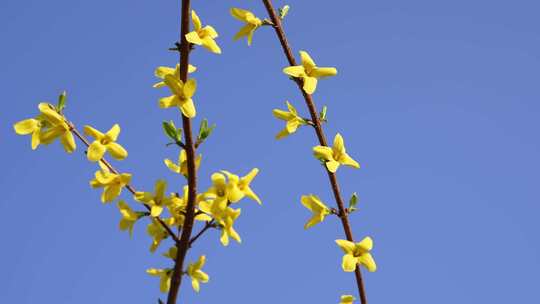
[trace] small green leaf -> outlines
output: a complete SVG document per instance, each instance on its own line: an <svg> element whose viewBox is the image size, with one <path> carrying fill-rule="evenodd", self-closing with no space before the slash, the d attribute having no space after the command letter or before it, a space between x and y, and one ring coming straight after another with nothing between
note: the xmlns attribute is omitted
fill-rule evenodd
<svg viewBox="0 0 540 304"><path fill-rule="evenodd" d="M162 126L163 124L163 129L166 135L170 138L176 142L180 142L181 140L181 129L177 129L172 120L168 122L164 121L163 120Z"/></svg>
<svg viewBox="0 0 540 304"><path fill-rule="evenodd" d="M67 93L68 92L64 91L59 95L58 100L58 102L56 107L57 109L57 111L61 112L65 107L66 103L66 99Z"/></svg>
<svg viewBox="0 0 540 304"><path fill-rule="evenodd" d="M356 206L358 202L358 197L356 192L354 192L351 197L349 201L349 212L352 212L356 210L357 209Z"/></svg>
<svg viewBox="0 0 540 304"><path fill-rule="evenodd" d="M216 125L214 124L211 125L213 126L208 127L208 123L207 119L203 119L203 121L201 121L198 137L199 140L202 141L209 137L213 130L215 129Z"/></svg>
<svg viewBox="0 0 540 304"><path fill-rule="evenodd" d="M279 15L280 19L284 19L288 13L290 9L290 6L288 5L287 5L283 6L283 7L279 9Z"/></svg>
<svg viewBox="0 0 540 304"><path fill-rule="evenodd" d="M325 122L327 118L326 119L327 115L327 106L323 106L323 107L320 113L320 120L324 122Z"/></svg>

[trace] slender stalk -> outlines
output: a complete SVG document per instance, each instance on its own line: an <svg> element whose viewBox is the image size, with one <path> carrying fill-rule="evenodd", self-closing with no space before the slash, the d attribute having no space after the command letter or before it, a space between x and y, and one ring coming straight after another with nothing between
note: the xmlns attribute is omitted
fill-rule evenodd
<svg viewBox="0 0 540 304"><path fill-rule="evenodd" d="M191 247L194 242L200 237L209 229L213 227L215 227L215 221L213 220L206 222L205 226L189 241L189 247Z"/></svg>
<svg viewBox="0 0 540 304"><path fill-rule="evenodd" d="M191 120L182 114L182 120L185 142L184 144L187 158L188 178L188 199L185 218L181 233L180 241L177 245L177 256L175 262L174 268L167 300L167 304L175 304L177 301L178 292L181 285L183 268L186 254L189 248L189 243L193 227L195 215L196 185L197 185L195 161L195 150L192 132ZM190 49L190 45L184 36L189 32L190 26L190 0L182 0L181 8L180 35L180 44L178 48L180 56L179 60L180 64L180 80L185 83L187 79Z"/></svg>
<svg viewBox="0 0 540 304"><path fill-rule="evenodd" d="M78 131L73 123L66 121L70 128L72 133L88 148L90 146L90 142ZM160 224L167 232L173 239L178 244L180 240L171 229L168 225L163 222L160 218L156 218ZM120 174L119 171L114 168L105 158L101 158L100 161L102 163L112 172L116 174ZM128 191L135 195L136 189L129 184L125 186ZM143 205L149 212L151 209L151 207L143 203Z"/></svg>
<svg viewBox="0 0 540 304"><path fill-rule="evenodd" d="M325 168L328 176L335 199L338 209L338 215L341 221L347 240L353 242L354 240L351 227L340 190L338 181L336 175ZM290 66L294 66L297 65L284 31L281 21L276 12L272 4L271 0L262 0L272 22L274 28L284 52ZM312 125L316 133L320 145L327 146L327 142L315 104L311 95L307 94L303 89L303 84L301 80L295 78L294 80L301 92L303 96L311 117ZM367 299L362 276L359 266L357 264L355 271L355 275L360 298L362 304L367 304Z"/></svg>

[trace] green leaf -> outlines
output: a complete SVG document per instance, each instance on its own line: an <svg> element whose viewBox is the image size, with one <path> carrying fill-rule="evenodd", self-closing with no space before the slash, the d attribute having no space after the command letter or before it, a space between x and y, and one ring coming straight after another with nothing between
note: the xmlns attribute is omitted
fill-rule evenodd
<svg viewBox="0 0 540 304"><path fill-rule="evenodd" d="M177 129L172 120L168 122L164 121L163 120L162 126L163 124L163 129L166 135L170 138L176 142L181 142L181 129Z"/></svg>
<svg viewBox="0 0 540 304"><path fill-rule="evenodd" d="M349 212L352 212L356 210L357 209L356 206L358 202L358 197L356 192L354 192L351 197L349 201Z"/></svg>
<svg viewBox="0 0 540 304"><path fill-rule="evenodd" d="M58 102L56 107L57 109L57 111L61 112L65 107L66 103L66 99L67 93L68 92L64 91L59 95L58 100Z"/></svg>
<svg viewBox="0 0 540 304"><path fill-rule="evenodd" d="M201 122L199 130L198 139L202 141L209 137L216 126L215 124L212 124L212 126L208 127L208 123L207 119L203 119Z"/></svg>
<svg viewBox="0 0 540 304"><path fill-rule="evenodd" d="M320 120L324 122L325 122L327 118L326 119L327 115L327 106L323 106L323 107L320 113Z"/></svg>
<svg viewBox="0 0 540 304"><path fill-rule="evenodd" d="M279 15L280 19L284 19L288 13L290 9L290 6L288 5L287 5L283 6L283 7L279 9Z"/></svg>

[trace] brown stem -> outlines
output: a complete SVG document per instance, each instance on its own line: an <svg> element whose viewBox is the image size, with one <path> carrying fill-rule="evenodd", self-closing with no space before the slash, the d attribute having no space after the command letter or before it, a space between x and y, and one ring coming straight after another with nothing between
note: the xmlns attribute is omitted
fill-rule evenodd
<svg viewBox="0 0 540 304"><path fill-rule="evenodd" d="M268 13L283 50L288 61L289 65L293 66L297 65L289 44L285 35L281 21L276 12L270 0L262 0ZM338 183L337 178L335 174L325 169L329 178L333 193L335 198L339 213L339 217L341 221L347 240L353 242L354 240L350 224ZM301 80L296 78L294 79L302 94L310 114L312 123L320 145L327 146L327 142L317 111L316 107L311 95L306 93L303 89L303 84ZM361 272L359 267L357 264L355 271L355 275L359 292L360 298L362 304L367 304L367 299Z"/></svg>
<svg viewBox="0 0 540 304"><path fill-rule="evenodd" d="M182 114L182 120L185 140L184 147L186 152L188 173L188 200L186 208L186 214L179 243L177 245L177 256L175 262L171 283L168 295L167 304L176 304L178 293L181 283L183 266L186 254L189 248L189 243L193 227L195 214L196 187L197 183L195 161L195 150L192 132L191 120ZM187 79L190 49L190 45L184 36L189 32L190 26L190 0L182 0L181 11L181 18L180 41L179 51L180 57L180 80L185 83Z"/></svg>
<svg viewBox="0 0 540 304"><path fill-rule="evenodd" d="M87 148L90 146L90 142L78 131L73 123L66 121L69 126L71 131ZM160 224L167 232L173 239L175 243L179 243L180 239L176 236L169 226L163 222L160 218L155 218ZM115 174L120 174L119 171L114 168L105 158L100 158L100 162L104 164L109 170ZM129 184L125 186L128 191L135 195L136 189ZM152 208L148 205L143 203L143 205L149 212Z"/></svg>

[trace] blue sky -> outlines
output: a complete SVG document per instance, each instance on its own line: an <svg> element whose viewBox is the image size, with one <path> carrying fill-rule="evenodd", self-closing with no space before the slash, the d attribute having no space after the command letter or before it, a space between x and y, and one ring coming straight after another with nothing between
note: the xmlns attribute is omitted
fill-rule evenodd
<svg viewBox="0 0 540 304"><path fill-rule="evenodd" d="M539 121L540 31L537 1L351 1L336 3L306 0L275 3L292 7L285 26L294 51L307 50L320 66L337 66L339 76L321 81L314 97L318 105L328 105L327 137L342 132L351 155L363 165L361 170L343 168L338 171L344 196L359 192L359 210L351 219L357 239L369 234L375 239L374 255L380 270L365 276L370 303L540 303L537 287L540 270L539 213ZM29 138L14 135L12 123L35 114L38 101L53 100L63 89L69 90L67 116L80 127L87 123L104 130L118 122L123 128L119 141L129 150L129 159L114 164L121 170L133 173L134 187L151 190L156 179L165 178L178 189L184 182L165 168L163 158L174 158L177 153L160 133L162 120L178 119L177 111L158 109L157 100L166 91L152 89L154 67L175 64L177 55L166 50L178 38L178 1L21 1L7 0L0 3L2 110L0 114L1 167L0 184L3 215L0 227L3 244L0 253L0 303L155 303L159 293L158 280L145 274L145 268L167 266L166 258L148 252L149 241L142 222L136 225L133 240L117 229L119 215L114 205L101 205L98 192L87 185L96 167L84 159L82 146L72 155L65 154L58 144L30 151ZM236 225L244 243L221 247L216 231L204 236L190 255L189 261L204 253L211 280L197 296L186 283L181 290L185 303L337 303L340 294L355 292L353 276L340 270L341 253L333 241L344 236L335 217L305 232L302 228L310 213L299 204L300 195L314 192L330 204L332 198L327 178L310 151L316 140L312 131L304 127L293 137L277 142L272 138L284 126L270 114L288 99L306 114L299 92L281 71L286 63L274 33L267 27L256 32L252 46L231 39L241 25L227 14L231 6L245 7L264 17L262 2L198 0L193 4L204 23L212 23L220 34L221 57L197 48L191 61L198 66L197 121L205 117L219 126L202 149L201 188L207 188L211 173L223 168L243 175L255 166L262 170L252 185L264 202L262 207L248 200L241 202L242 215Z"/></svg>

